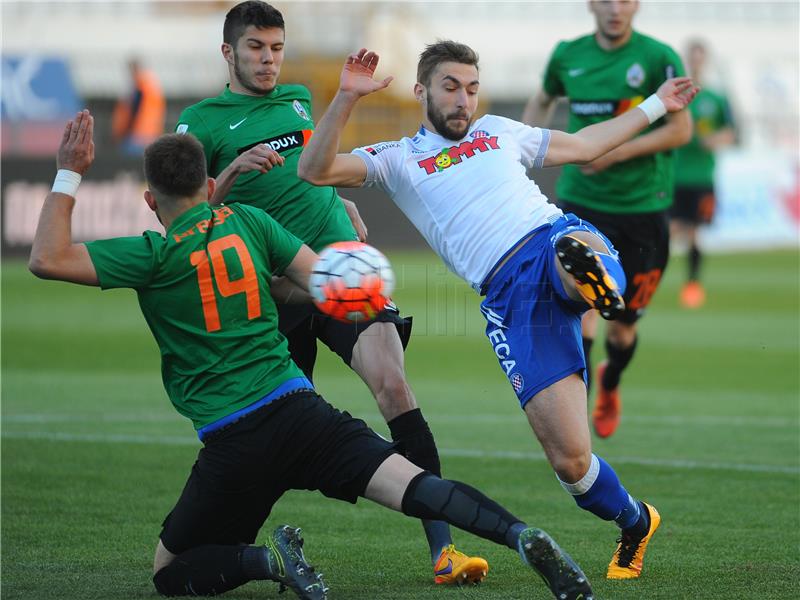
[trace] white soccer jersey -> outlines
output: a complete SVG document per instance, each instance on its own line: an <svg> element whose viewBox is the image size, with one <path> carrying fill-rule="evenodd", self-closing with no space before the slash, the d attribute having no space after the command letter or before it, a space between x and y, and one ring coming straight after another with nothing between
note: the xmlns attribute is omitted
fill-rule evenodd
<svg viewBox="0 0 800 600"><path fill-rule="evenodd" d="M525 171L531 167L541 167L549 144L550 130L531 127L504 117L485 115L472 124L466 136L459 142L450 141L423 127L413 138L375 144L352 150L367 164L367 176L363 186L376 186L386 192L411 221L450 269L477 290L503 255L531 230L553 220L563 213L549 202Z"/></svg>

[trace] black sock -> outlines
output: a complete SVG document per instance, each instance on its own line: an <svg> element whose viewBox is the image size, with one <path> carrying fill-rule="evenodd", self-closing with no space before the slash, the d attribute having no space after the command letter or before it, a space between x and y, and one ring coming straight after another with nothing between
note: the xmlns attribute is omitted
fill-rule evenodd
<svg viewBox="0 0 800 600"><path fill-rule="evenodd" d="M524 523L498 504L471 486L457 481L443 480L429 473L420 473L409 484L402 501L402 512L409 516L427 519L442 519L457 527L484 538L516 550L520 532L527 527Z"/></svg>
<svg viewBox="0 0 800 600"><path fill-rule="evenodd" d="M419 408L415 408L391 420L388 424L393 440L401 445L399 450L412 463L440 477L442 472L437 448L432 433ZM423 519L422 523L429 546L432 562L436 561L442 548L452 543L449 527L446 522Z"/></svg>
<svg viewBox="0 0 800 600"><path fill-rule="evenodd" d="M692 244L688 253L688 281L697 281L699 278L699 270L702 256L697 244Z"/></svg>
<svg viewBox="0 0 800 600"><path fill-rule="evenodd" d="M640 517L634 525L624 530L627 533L638 538L642 538L646 536L650 526L649 512L643 503L639 500L640 513Z"/></svg>
<svg viewBox="0 0 800 600"><path fill-rule="evenodd" d="M432 433L419 408L416 408L402 414L387 423L394 441L400 444L400 450L409 461L421 468L441 476L441 466L437 448Z"/></svg>
<svg viewBox="0 0 800 600"><path fill-rule="evenodd" d="M638 338L634 338L633 344L629 347L624 349L614 345L612 345L607 339L605 344L608 361L601 383L602 387L607 390L612 390L619 386L622 372L629 364L634 354Z"/></svg>
<svg viewBox="0 0 800 600"><path fill-rule="evenodd" d="M203 545L186 551L180 554L168 565L160 570L154 575L153 580L156 590L163 596L206 596L220 594L240 586L252 580L270 578L271 569L266 548L257 546Z"/></svg>
<svg viewBox="0 0 800 600"><path fill-rule="evenodd" d="M587 394L591 389L592 380L591 355L591 351L593 343L593 338L585 337L585 335L582 339L586 368Z"/></svg>

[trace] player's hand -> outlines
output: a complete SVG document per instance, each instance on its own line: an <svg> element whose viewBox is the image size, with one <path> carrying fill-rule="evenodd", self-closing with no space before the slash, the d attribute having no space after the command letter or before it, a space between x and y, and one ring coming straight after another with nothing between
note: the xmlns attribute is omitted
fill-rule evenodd
<svg viewBox="0 0 800 600"><path fill-rule="evenodd" d="M658 97L662 100L668 112L677 112L685 108L692 101L699 90L689 77L679 77L669 79L662 84L658 89L656 93Z"/></svg>
<svg viewBox="0 0 800 600"><path fill-rule="evenodd" d="M258 171L262 173L266 173L276 166L284 166L285 158L266 144L259 144L241 154L234 160L232 164L238 174L254 171Z"/></svg>
<svg viewBox="0 0 800 600"><path fill-rule="evenodd" d="M362 242L366 242L368 233L367 227L362 219L355 203L349 200L342 198L340 198L351 222L356 231L358 237L358 241Z"/></svg>
<svg viewBox="0 0 800 600"><path fill-rule="evenodd" d="M88 170L94 159L95 148L93 138L93 128L94 120L88 110L84 109L77 114L74 120L70 120L66 125L57 154L57 168L73 171L83 176Z"/></svg>
<svg viewBox="0 0 800 600"><path fill-rule="evenodd" d="M380 57L374 52L362 48L359 52L349 55L342 70L340 81L340 91L354 94L361 97L385 88L393 81L392 75L380 81L373 79Z"/></svg>

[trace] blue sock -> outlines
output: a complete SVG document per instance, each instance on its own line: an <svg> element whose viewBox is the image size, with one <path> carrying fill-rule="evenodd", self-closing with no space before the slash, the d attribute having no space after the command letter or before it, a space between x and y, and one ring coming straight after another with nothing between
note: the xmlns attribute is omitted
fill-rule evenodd
<svg viewBox="0 0 800 600"><path fill-rule="evenodd" d="M605 520L613 520L622 528L629 528L636 524L640 518L640 504L624 489L612 467L602 459L593 454L589 469L582 479L575 483L571 484L560 481L563 488L573 496L578 506L592 513Z"/></svg>
<svg viewBox="0 0 800 600"><path fill-rule="evenodd" d="M607 254L598 251L597 254L609 274L615 281L618 287L620 295L624 295L626 289L627 283L626 277L623 269L618 257Z"/></svg>

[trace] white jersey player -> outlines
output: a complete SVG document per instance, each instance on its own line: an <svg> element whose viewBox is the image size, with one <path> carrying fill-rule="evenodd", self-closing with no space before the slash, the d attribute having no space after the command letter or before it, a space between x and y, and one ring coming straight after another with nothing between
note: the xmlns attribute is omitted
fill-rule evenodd
<svg viewBox="0 0 800 600"><path fill-rule="evenodd" d="M606 574L611 579L635 578L641 573L644 552L661 519L654 507L630 497L609 464L592 453L586 410L585 363L581 343L580 316L589 307L597 308L605 318L613 318L623 310L624 275L611 244L590 224L551 206L526 174L527 168L591 161L637 134L664 114L684 109L697 92L689 78L670 79L636 108L614 119L584 128L574 134L529 127L505 118L488 115L474 121L479 89L478 57L472 49L456 42L444 41L428 46L420 58L414 92L423 112L422 127L414 137L362 147L349 154L337 154L341 132L359 98L387 87L393 79L373 80L379 56L364 49L349 56L342 71L339 90L303 153L298 166L299 176L315 184L351 187L373 185L383 189L405 213L447 265L485 297L481 307L487 322L486 334L561 484L582 508L606 520L614 520L623 532Z"/></svg>

